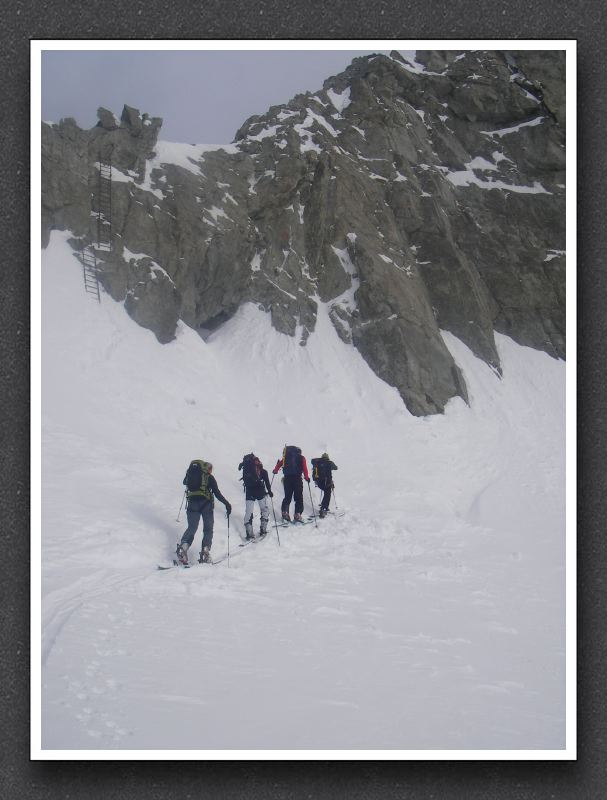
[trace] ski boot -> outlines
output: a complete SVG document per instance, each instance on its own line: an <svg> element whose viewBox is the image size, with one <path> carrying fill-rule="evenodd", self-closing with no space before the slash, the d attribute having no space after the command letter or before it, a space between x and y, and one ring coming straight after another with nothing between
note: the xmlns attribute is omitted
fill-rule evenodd
<svg viewBox="0 0 607 800"><path fill-rule="evenodd" d="M296 522L300 523L303 522L301 513L296 513L295 512L293 521Z"/></svg>
<svg viewBox="0 0 607 800"><path fill-rule="evenodd" d="M250 541L254 539L255 537L253 532L252 525L251 523L247 523L246 525L245 523L245 530L246 534L245 539L246 541Z"/></svg>
<svg viewBox="0 0 607 800"><path fill-rule="evenodd" d="M319 518L325 518L327 514L327 509L321 508L319 514Z"/></svg>
<svg viewBox="0 0 607 800"><path fill-rule="evenodd" d="M187 553L190 546L186 543L177 543L176 554L179 564L184 565L188 565L188 557Z"/></svg>
<svg viewBox="0 0 607 800"><path fill-rule="evenodd" d="M282 511L282 518L283 522L291 522L290 516L288 512L286 511Z"/></svg>
<svg viewBox="0 0 607 800"><path fill-rule="evenodd" d="M200 555L199 563L206 563L213 564L210 554L210 550L208 546L202 548Z"/></svg>

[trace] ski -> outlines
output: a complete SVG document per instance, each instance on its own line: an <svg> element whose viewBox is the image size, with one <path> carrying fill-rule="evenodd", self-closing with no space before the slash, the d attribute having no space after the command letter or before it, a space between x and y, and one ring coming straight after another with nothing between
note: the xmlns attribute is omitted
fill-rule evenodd
<svg viewBox="0 0 607 800"><path fill-rule="evenodd" d="M253 539L246 540L246 541L239 544L238 547L243 548L251 544L255 544L260 542L264 540L266 538L267 534L268 533L261 535Z"/></svg>
<svg viewBox="0 0 607 800"><path fill-rule="evenodd" d="M228 553L226 552L221 556L208 562L198 562L195 564L182 564L174 558L172 565L157 565L157 569L163 571L177 568L188 569L192 567L205 564L211 565L217 565L228 559ZM266 539L268 534L267 533L254 539L243 542L238 545L239 548L244 548L251 544L256 544ZM234 557L240 551L230 553L230 557Z"/></svg>
<svg viewBox="0 0 607 800"><path fill-rule="evenodd" d="M346 512L344 511L332 512L334 511L328 511L326 516L331 516L336 518L344 516ZM313 522L314 518L314 517L309 515L308 520ZM323 519L320 515L316 515L317 520L318 519Z"/></svg>
<svg viewBox="0 0 607 800"><path fill-rule="evenodd" d="M178 560L173 560L173 564L171 566L165 565L157 565L157 569L162 571L177 568L188 569L194 566L206 564L212 565L219 562L216 561L200 562L193 564L183 564L177 561Z"/></svg>

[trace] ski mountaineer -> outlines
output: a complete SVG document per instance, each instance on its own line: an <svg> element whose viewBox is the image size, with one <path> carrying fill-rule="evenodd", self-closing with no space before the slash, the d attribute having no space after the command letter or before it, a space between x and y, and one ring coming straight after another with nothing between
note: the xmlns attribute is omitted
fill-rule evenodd
<svg viewBox="0 0 607 800"><path fill-rule="evenodd" d="M203 521L203 535L199 563L211 563L210 552L213 538L214 516L214 496L225 506L228 518L231 513L231 505L223 496L220 491L215 477L211 474L213 467L211 463L200 460L195 460L190 463L183 481L187 494L187 503L186 507L188 526L177 546L176 555L181 564L188 564L188 551L193 542L201 516Z"/></svg>
<svg viewBox="0 0 607 800"><path fill-rule="evenodd" d="M323 491L323 496L321 502L319 515L322 519L326 516L329 506L334 485L332 478L332 471L339 468L332 462L325 451L320 458L315 458L311 460L312 466L312 477L317 487Z"/></svg>
<svg viewBox="0 0 607 800"><path fill-rule="evenodd" d="M260 516L260 523L259 538L266 536L269 517L268 495L273 498L268 474L259 458L252 453L243 456L243 458L237 469L243 471L242 480L245 493L245 510L244 521L246 536L246 540L252 540L256 538L253 532L253 517L255 502L259 502Z"/></svg>
<svg viewBox="0 0 607 800"><path fill-rule="evenodd" d="M281 507L283 520L290 522L289 508L293 496L295 501L295 507L294 522L302 522L303 502L303 491L302 472L308 484L310 483L307 464L300 448L293 446L285 446L282 457L277 462L272 474L276 475L281 467L283 471L284 498Z"/></svg>

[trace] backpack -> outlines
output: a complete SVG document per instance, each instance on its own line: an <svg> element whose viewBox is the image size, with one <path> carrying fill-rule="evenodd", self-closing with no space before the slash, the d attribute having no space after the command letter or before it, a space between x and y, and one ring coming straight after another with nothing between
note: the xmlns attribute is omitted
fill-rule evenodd
<svg viewBox="0 0 607 800"><path fill-rule="evenodd" d="M262 480L261 472L262 473L263 466L259 458L252 453L243 456L242 467L243 472L242 479L245 488L250 489L258 487Z"/></svg>
<svg viewBox="0 0 607 800"><path fill-rule="evenodd" d="M331 478L331 470L326 459L320 458L316 458L312 460L313 469L312 476L315 483L318 484L319 481L323 481Z"/></svg>
<svg viewBox="0 0 607 800"><path fill-rule="evenodd" d="M294 446L286 446L283 455L283 474L286 476L300 476L302 471L301 464L301 449Z"/></svg>
<svg viewBox="0 0 607 800"><path fill-rule="evenodd" d="M189 494L193 494L211 499L211 491L208 486L209 474L209 463L201 460L195 460L190 463L184 481Z"/></svg>

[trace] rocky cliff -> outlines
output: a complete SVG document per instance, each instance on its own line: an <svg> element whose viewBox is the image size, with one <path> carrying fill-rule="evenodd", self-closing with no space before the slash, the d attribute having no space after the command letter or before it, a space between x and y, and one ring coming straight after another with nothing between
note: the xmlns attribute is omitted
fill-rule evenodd
<svg viewBox="0 0 607 800"><path fill-rule="evenodd" d="M83 131L70 119L42 127L42 223L44 244L53 227L72 231L75 246L96 240L98 162L111 160L113 250L99 253L102 286L140 324L153 330L161 343L172 340L178 319L204 332L219 326L248 300L269 312L274 328L305 343L314 328L319 303L326 304L339 336L357 348L378 376L397 388L412 414L440 413L451 396L466 396L466 386L439 333L448 329L497 371L501 370L493 331L562 359L565 354L565 62L564 52L418 51L415 63L396 53L357 58L343 74L329 78L320 91L300 95L244 122L233 143L222 148L165 143L158 139L162 121L125 106L121 119L100 108L96 127Z"/></svg>

